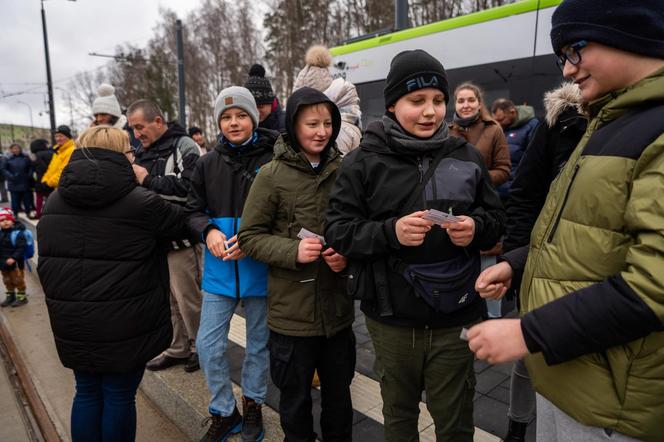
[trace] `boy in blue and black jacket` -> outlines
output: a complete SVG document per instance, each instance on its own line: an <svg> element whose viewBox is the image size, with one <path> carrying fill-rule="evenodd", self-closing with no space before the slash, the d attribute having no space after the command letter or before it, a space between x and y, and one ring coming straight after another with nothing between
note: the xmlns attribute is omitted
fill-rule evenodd
<svg viewBox="0 0 664 442"><path fill-rule="evenodd" d="M212 396L209 407L212 423L203 441L225 440L228 435L242 431L242 441L261 441L264 435L261 410L267 391L268 343L267 312L267 266L248 257L240 249L237 239L244 203L259 168L273 158L273 146L279 134L270 130L258 128L259 114L254 98L247 88L232 86L221 91L215 102L215 117L222 134L218 146L198 160L191 178L191 185L187 203L188 221L191 230L206 244L202 288L204 293L197 344L201 364ZM246 319L247 335L246 354L242 370L243 417L238 412L232 390L228 359L226 352L231 318L237 306L242 301Z"/></svg>
<svg viewBox="0 0 664 442"><path fill-rule="evenodd" d="M9 306L16 307L26 304L28 301L26 295L26 286L24 276L24 263L26 247L25 227L21 224L16 222L13 212L10 209L4 208L0 210L0 269L7 292L6 299L0 304L0 308Z"/></svg>

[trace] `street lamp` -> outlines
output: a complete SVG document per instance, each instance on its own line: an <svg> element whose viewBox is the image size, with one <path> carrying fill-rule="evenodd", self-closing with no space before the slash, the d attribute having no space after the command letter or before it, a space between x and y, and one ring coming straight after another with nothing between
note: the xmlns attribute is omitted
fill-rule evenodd
<svg viewBox="0 0 664 442"><path fill-rule="evenodd" d="M34 135L34 129L33 116L32 109L29 103L22 101L18 100L17 103L19 103L25 105L29 108L30 118L30 137L32 138Z"/></svg>
<svg viewBox="0 0 664 442"><path fill-rule="evenodd" d="M42 23L45 54L47 77L47 81L49 101L49 112L51 135L51 142L53 146L55 143L55 132L56 128L55 121L55 116L53 92L53 88L51 72L49 51L45 12L44 5L44 0L40 0L41 4L41 15ZM77 0L68 0L72 2Z"/></svg>

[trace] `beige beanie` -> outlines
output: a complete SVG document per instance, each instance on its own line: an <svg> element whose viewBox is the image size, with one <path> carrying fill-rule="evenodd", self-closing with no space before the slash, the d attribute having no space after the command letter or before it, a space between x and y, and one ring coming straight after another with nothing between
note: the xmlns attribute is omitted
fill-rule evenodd
<svg viewBox="0 0 664 442"><path fill-rule="evenodd" d="M305 58L306 65L299 73L294 84L293 91L305 87L310 87L320 91L324 91L329 87L333 80L332 76L328 69L332 62L332 57L327 47L319 45L314 45L308 49Z"/></svg>
<svg viewBox="0 0 664 442"><path fill-rule="evenodd" d="M95 115L101 113L112 115L119 118L122 114L119 102L114 94L116 89L111 85L103 82L99 87L97 92L99 96L94 100L92 108L92 114Z"/></svg>

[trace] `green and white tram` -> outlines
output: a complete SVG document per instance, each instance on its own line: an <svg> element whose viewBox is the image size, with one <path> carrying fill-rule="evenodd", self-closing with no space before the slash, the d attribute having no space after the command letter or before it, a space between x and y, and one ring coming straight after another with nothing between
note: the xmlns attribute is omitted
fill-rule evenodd
<svg viewBox="0 0 664 442"><path fill-rule="evenodd" d="M543 93L557 86L562 80L562 75L556 64L550 41L551 17L555 8L562 0L526 0L430 24L348 43L332 48L333 60L332 75L343 77L356 85L360 97L364 124L384 114L383 97L384 80L389 70L389 64L394 55L404 50L423 49L439 59L447 69L451 92L459 84L465 81L473 81L485 89L485 99L489 106L495 98L506 97L518 104L526 103L534 106L539 115L543 114L542 103Z"/></svg>

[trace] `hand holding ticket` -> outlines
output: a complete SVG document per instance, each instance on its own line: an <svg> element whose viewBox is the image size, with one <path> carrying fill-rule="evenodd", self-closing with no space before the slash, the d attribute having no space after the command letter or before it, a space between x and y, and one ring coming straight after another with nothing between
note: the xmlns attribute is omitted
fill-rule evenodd
<svg viewBox="0 0 664 442"><path fill-rule="evenodd" d="M450 213L446 213L435 209L428 209L422 217L424 219L429 220L439 225L445 222L450 223L455 223L460 222L460 218L455 216Z"/></svg>
<svg viewBox="0 0 664 442"><path fill-rule="evenodd" d="M322 236L314 233L304 228L301 228L301 229L297 235L297 237L301 239L310 238L314 238L318 239L321 243L321 244L325 244L325 238Z"/></svg>

